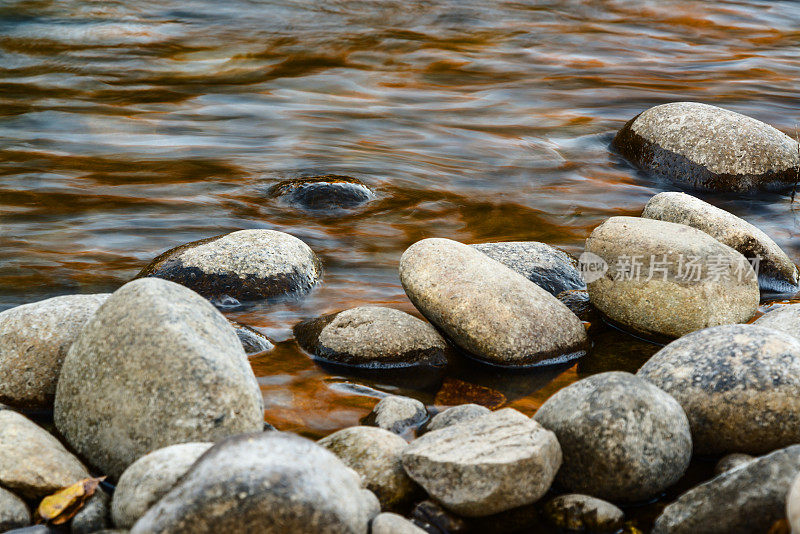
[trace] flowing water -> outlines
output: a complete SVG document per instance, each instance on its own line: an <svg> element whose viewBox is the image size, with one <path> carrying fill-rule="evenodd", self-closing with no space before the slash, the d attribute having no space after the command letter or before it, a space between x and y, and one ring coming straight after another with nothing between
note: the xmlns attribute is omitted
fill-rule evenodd
<svg viewBox="0 0 800 534"><path fill-rule="evenodd" d="M650 195L675 188L638 173L608 149L613 134L628 119L652 105L679 100L703 101L751 115L793 135L800 122L797 82L800 77L800 4L794 1L588 0L497 1L477 0L186 0L178 1L3 0L0 13L0 310L59 294L112 291L130 279L153 257L174 245L239 229L266 228L288 232L306 241L324 260L324 283L304 299L229 311L227 316L257 328L278 341L276 350L251 360L265 395L267 421L314 438L359 422L381 394L399 391L433 405L474 400L495 406L504 403L530 414L553 392L587 374L612 369L634 370L658 348L610 330L595 339L595 350L579 363L516 376L458 364L443 383L417 390L325 372L295 345L290 327L303 319L363 304L387 305L414 312L398 281L397 262L405 247L424 237L446 237L465 242L540 240L578 254L590 230L611 215L638 215ZM378 194L365 208L341 217L319 217L275 201L266 191L279 180L328 173L359 177ZM800 212L787 195L752 194L703 197L751 221L772 236L796 262L800 257Z"/></svg>

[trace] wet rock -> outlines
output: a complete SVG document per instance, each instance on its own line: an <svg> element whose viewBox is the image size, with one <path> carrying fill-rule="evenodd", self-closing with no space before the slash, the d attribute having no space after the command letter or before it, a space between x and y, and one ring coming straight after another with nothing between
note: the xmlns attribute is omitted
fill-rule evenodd
<svg viewBox="0 0 800 534"><path fill-rule="evenodd" d="M266 336L260 332L246 325L231 321L231 325L234 329L241 343L246 355L250 356L256 354L274 349L274 343Z"/></svg>
<svg viewBox="0 0 800 534"><path fill-rule="evenodd" d="M474 517L468 520L457 515L447 510L437 503L431 500L425 500L418 504L412 512L412 517L417 524L422 525L427 532L448 534L455 533L461 534L470 531L470 524L474 522Z"/></svg>
<svg viewBox="0 0 800 534"><path fill-rule="evenodd" d="M362 421L365 425L374 426L387 430L396 434L403 434L411 428L419 426L427 420L428 414L424 404L417 400L407 397L392 395L382 398L374 407L372 411Z"/></svg>
<svg viewBox="0 0 800 534"><path fill-rule="evenodd" d="M431 419L426 428L428 432L444 428L459 423L472 420L492 412L484 406L476 404L463 404L463 405L451 407L438 414Z"/></svg>
<svg viewBox="0 0 800 534"><path fill-rule="evenodd" d="M272 197L280 198L292 206L311 211L337 212L357 208L376 198L375 194L361 181L351 177L331 174L325 175L284 181L272 186L267 193Z"/></svg>
<svg viewBox="0 0 800 534"><path fill-rule="evenodd" d="M617 532L623 527L624 513L621 509L608 502L590 496L578 494L567 494L555 498L547 503L544 508L544 512L549 521L557 527L565 530L579 532Z"/></svg>
<svg viewBox="0 0 800 534"><path fill-rule="evenodd" d="M754 459L754 457L750 455L738 453L733 453L725 456L719 460L715 467L714 474L718 475L744 464Z"/></svg>
<svg viewBox="0 0 800 534"><path fill-rule="evenodd" d="M56 426L73 448L104 473L116 479L134 461L150 451L173 444L200 440L215 440L229 435L263 429L263 402L260 390L237 336L225 317L203 298L178 284L154 278L130 281L113 294L86 325L66 356L57 388L54 413Z"/></svg>
<svg viewBox="0 0 800 534"><path fill-rule="evenodd" d="M556 298L569 308L579 319L585 323L589 323L588 331L592 333L597 333L605 328L605 324L600 313L591 302L589 295L587 290L584 289L580 290L571 290L560 292Z"/></svg>
<svg viewBox="0 0 800 534"><path fill-rule="evenodd" d="M669 393L681 404L689 419L696 452L700 454L721 454L734 452L760 454L800 441L800 340L781 332L755 325L728 325L707 329L690 334L667 345L643 365L637 375Z"/></svg>
<svg viewBox="0 0 800 534"><path fill-rule="evenodd" d="M544 243L531 241L532 242L505 242L476 244L471 246L518 273L553 295L557 295L563 291L577 289L585 289L586 286L577 268L577 262L565 252Z"/></svg>
<svg viewBox="0 0 800 534"><path fill-rule="evenodd" d="M701 231L681 224L631 217L612 217L595 229L586 241L586 250L608 263L608 271L600 278L589 283L588 290L591 301L604 315L625 328L646 336L679 337L689 332L716 325L746 322L755 314L760 298L758 283L752 268L744 256Z"/></svg>
<svg viewBox="0 0 800 534"><path fill-rule="evenodd" d="M757 272L762 289L777 292L793 292L798 290L798 271L795 265L773 240L762 231L744 220L728 212L687 194L678 192L665 192L656 195L649 200L642 213L642 217L687 225L705 232L724 244L739 252L751 262L758 257Z"/></svg>
<svg viewBox="0 0 800 534"><path fill-rule="evenodd" d="M447 362L447 343L429 323L396 309L373 306L362 306L299 323L293 328L298 344L317 358L339 364L375 368L392 368L417 366L430 367L444 367Z"/></svg>
<svg viewBox="0 0 800 534"><path fill-rule="evenodd" d="M403 454L403 465L407 473L428 492L430 496L455 513L469 517L484 516L535 502L548 490L561 462L561 451L554 435L529 418L513 409L506 408L472 420L427 433L410 444Z"/></svg>
<svg viewBox="0 0 800 534"><path fill-rule="evenodd" d="M318 532L367 534L369 521L379 512L377 499L372 493L361 488L358 475L342 463L334 454L306 439L282 431L235 436L218 443L204 454L170 492L154 505L133 527L131 534L158 532L162 534L178 533L261 532L265 534L291 532Z"/></svg>
<svg viewBox="0 0 800 534"><path fill-rule="evenodd" d="M434 238L417 242L405 251L400 261L400 280L409 298L424 315L458 345L477 359L491 364L508 367L520 367L573 358L584 354L587 344L586 332L580 320L565 306L544 290L524 277L473 248L451 240Z"/></svg>
<svg viewBox="0 0 800 534"><path fill-rule="evenodd" d="M197 442L174 445L160 449L143 456L126 469L120 478L115 490L111 508L111 515L115 527L129 529L153 505L171 489L175 484L189 469L195 461L214 444L206 442Z"/></svg>
<svg viewBox="0 0 800 534"><path fill-rule="evenodd" d="M796 338L800 338L800 304L790 304L769 312L760 317L755 321L752 324L784 332Z"/></svg>
<svg viewBox="0 0 800 534"><path fill-rule="evenodd" d="M21 496L34 499L46 496L89 476L85 467L53 436L23 416L11 410L0 410L0 485L13 491Z"/></svg>
<svg viewBox="0 0 800 534"><path fill-rule="evenodd" d="M480 534L489 532L494 533L543 532L548 532L550 528L541 521L538 503L515 508L487 516L464 518L444 508L432 500L427 500L418 504L412 512L412 517L415 523L428 532L435 534Z"/></svg>
<svg viewBox="0 0 800 534"><path fill-rule="evenodd" d="M61 296L12 308L0 313L0 401L20 409L31 410L48 410L52 408L56 385L64 357L83 325L95 312L108 296L107 294Z"/></svg>
<svg viewBox="0 0 800 534"><path fill-rule="evenodd" d="M12 493L0 487L0 532L5 532L13 529L25 527L31 524L31 515L24 501Z"/></svg>
<svg viewBox="0 0 800 534"><path fill-rule="evenodd" d="M797 475L790 487L786 502L786 516L792 533L800 532L800 475Z"/></svg>
<svg viewBox="0 0 800 534"><path fill-rule="evenodd" d="M371 534L426 534L426 531L420 528L410 521L399 515L392 513L380 513L373 521L371 527Z"/></svg>
<svg viewBox="0 0 800 534"><path fill-rule="evenodd" d="M692 451L692 438L686 416L677 401L651 384L629 373L609 372L588 377L560 390L546 401L534 416L534 420L555 433L563 452L563 462L555 482L567 491L580 493L619 502L633 502L650 498L679 480L688 467Z"/></svg>
<svg viewBox="0 0 800 534"><path fill-rule="evenodd" d="M800 445L795 445L758 458L736 469L730 470L684 493L673 503L666 507L656 521L653 530L653 534L727 534L733 532L744 534L763 534L777 521L784 517L787 495L794 479L800 470Z"/></svg>
<svg viewBox="0 0 800 534"><path fill-rule="evenodd" d="M320 440L318 444L333 452L344 464L353 469L362 477L365 487L377 496L383 510L397 510L406 505L413 496L416 486L403 470L401 456L408 444L402 437L381 428L362 426L358 426L343 429Z"/></svg>
<svg viewBox="0 0 800 534"><path fill-rule="evenodd" d="M70 530L71 534L92 534L110 527L110 508L111 498L104 490L98 489L95 493L74 517L70 523Z"/></svg>
<svg viewBox="0 0 800 534"><path fill-rule="evenodd" d="M643 170L659 178L699 189L722 191L749 191L759 189L789 189L795 181L800 160L797 142L782 132L758 120L722 108L694 102L676 102L652 107L630 120L615 136L613 145L619 153Z"/></svg>
<svg viewBox="0 0 800 534"><path fill-rule="evenodd" d="M265 299L295 293L302 293L311 289L320 279L322 272L321 261L303 241L286 233L270 230L242 230L219 236L188 243L169 250L157 257L138 274L137 278L156 277L176 282L223 306L236 305L239 301Z"/></svg>

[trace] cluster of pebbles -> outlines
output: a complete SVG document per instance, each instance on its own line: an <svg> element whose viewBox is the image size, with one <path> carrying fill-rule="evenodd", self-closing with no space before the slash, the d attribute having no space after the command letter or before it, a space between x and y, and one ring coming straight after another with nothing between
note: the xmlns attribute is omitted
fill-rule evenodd
<svg viewBox="0 0 800 534"><path fill-rule="evenodd" d="M380 372L406 369L419 374L439 373L455 352L511 372L579 359L590 349L596 329L605 322L638 336L668 343L634 373L615 371L591 375L556 392L530 417L514 409L466 404L431 413L419 400L393 395L382 398L361 425L340 430L317 442L274 429L263 421L263 399L247 355L271 349L271 340L249 327L228 321L218 309L232 303L307 293L320 283L323 264L305 242L273 230L244 230L183 245L159 256L134 279L111 294L61 296L0 312L0 531L175 533L258 532L307 532L395 534L466 532L533 532L543 528L596 532L633 532L622 509L663 497L683 477L693 457L721 458L715 476L671 499L655 520L653 533L759 533L800 528L800 304L786 304L754 320L764 293L798 291L798 269L771 238L744 220L685 193L667 192L652 197L639 217L611 217L592 231L580 262L545 243L464 244L447 239L424 239L410 246L399 260L399 281L424 320L393 308L363 306L304 321L293 328L298 343L320 363ZM651 175L700 188L736 191L785 187L797 179L798 143L764 123L718 108L692 102L652 107L626 124L613 141L618 151ZM274 187L271 194L307 204L306 209L349 209L374 197L365 184L328 176ZM33 508L45 497L90 476L106 476L108 481L65 526L31 525Z"/></svg>

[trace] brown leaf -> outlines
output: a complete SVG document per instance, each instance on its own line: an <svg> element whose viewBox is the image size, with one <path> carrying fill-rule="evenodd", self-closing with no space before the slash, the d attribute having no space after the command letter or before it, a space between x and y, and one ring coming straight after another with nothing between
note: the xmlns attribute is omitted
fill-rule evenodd
<svg viewBox="0 0 800 534"><path fill-rule="evenodd" d="M75 516L92 496L99 485L106 477L83 479L43 499L36 511L36 523L48 522L54 525L64 524Z"/></svg>

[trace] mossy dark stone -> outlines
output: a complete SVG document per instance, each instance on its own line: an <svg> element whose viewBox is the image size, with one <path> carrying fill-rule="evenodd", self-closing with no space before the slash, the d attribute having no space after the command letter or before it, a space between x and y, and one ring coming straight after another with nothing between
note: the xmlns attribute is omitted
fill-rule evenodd
<svg viewBox="0 0 800 534"><path fill-rule="evenodd" d="M271 187L268 192L269 196L279 198L296 207L312 211L334 211L354 209L374 199L375 195L363 182L355 178L333 174L284 181Z"/></svg>

